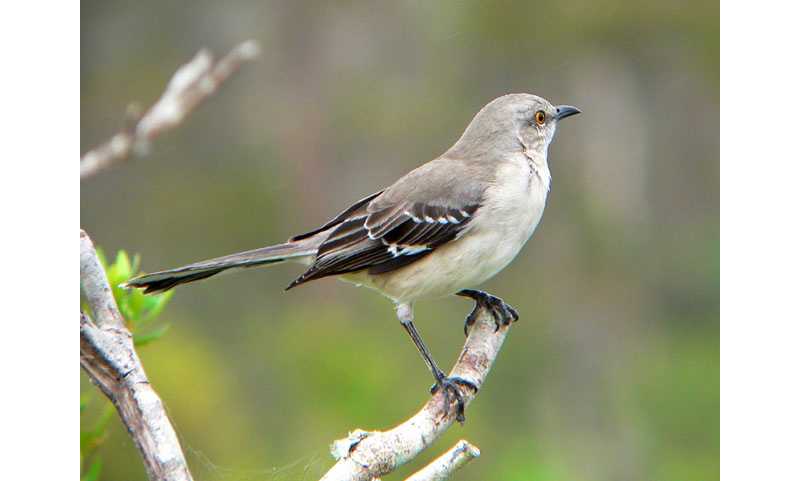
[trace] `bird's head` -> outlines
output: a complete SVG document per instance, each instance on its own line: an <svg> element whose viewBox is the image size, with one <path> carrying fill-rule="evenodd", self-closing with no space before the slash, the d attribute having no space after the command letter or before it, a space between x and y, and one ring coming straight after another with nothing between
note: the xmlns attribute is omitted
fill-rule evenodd
<svg viewBox="0 0 800 481"><path fill-rule="evenodd" d="M525 93L515 93L498 97L481 109L471 122L462 136L447 154L459 157L479 157L484 153L496 153L520 150L521 146L531 151L546 154L547 149L555 134L557 124L559 120L581 112L578 108L566 105L554 106L546 100L538 96Z"/></svg>

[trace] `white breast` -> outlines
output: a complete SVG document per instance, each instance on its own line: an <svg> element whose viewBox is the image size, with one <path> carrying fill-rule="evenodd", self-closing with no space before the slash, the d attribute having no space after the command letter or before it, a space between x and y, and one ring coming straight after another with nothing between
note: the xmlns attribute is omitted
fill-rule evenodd
<svg viewBox="0 0 800 481"><path fill-rule="evenodd" d="M485 207L486 220L477 224L481 226L481 236L486 241L494 241L494 253L486 253L493 266L498 266L493 275L506 266L518 253L534 231L542 216L545 206L550 180L550 174L546 164L536 166L526 158L524 162L514 162L503 165L498 172L497 182L487 189Z"/></svg>
<svg viewBox="0 0 800 481"><path fill-rule="evenodd" d="M483 205L476 213L468 232L456 241L437 248L433 253L401 269L377 276L362 276L356 281L372 286L399 302L413 302L419 299L450 295L462 289L474 287L494 276L514 259L533 232L542 216L549 187L550 175L545 162L542 166L536 166L521 153L517 158L500 166L495 180L486 192Z"/></svg>

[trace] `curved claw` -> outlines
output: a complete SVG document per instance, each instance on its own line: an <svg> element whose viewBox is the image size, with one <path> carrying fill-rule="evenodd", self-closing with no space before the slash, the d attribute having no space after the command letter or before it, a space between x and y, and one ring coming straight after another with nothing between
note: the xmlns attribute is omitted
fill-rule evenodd
<svg viewBox="0 0 800 481"><path fill-rule="evenodd" d="M496 325L495 332L502 326L507 326L519 319L519 315L517 311L499 298L478 290L465 289L455 294L459 296L473 298L476 302L475 307L465 321L464 330L466 336L469 329L476 323L478 316L478 312L481 307L486 307L491 313L494 319Z"/></svg>
<svg viewBox="0 0 800 481"><path fill-rule="evenodd" d="M449 413L451 403L455 398L457 411L456 416L456 420L462 424L465 420L465 403L464 396L459 385L465 386L477 392L478 388L471 382L465 379L457 377L443 377L438 379L436 383L431 389L431 393L434 394L441 389L444 397L444 407L441 419L444 419Z"/></svg>

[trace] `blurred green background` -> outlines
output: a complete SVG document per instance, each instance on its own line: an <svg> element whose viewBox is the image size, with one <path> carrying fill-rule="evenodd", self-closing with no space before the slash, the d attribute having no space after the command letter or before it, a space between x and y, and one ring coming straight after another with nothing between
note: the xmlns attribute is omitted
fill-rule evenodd
<svg viewBox="0 0 800 481"><path fill-rule="evenodd" d="M345 207L448 149L482 105L503 93L523 91L582 108L583 114L563 122L550 150L552 188L542 223L514 263L482 287L503 298L521 314L464 426L455 426L431 449L388 479L402 479L463 438L480 447L482 456L456 475L459 480L703 480L719 478L719 4L706 1L389 2L81 1L81 150L86 152L119 129L126 106L132 99L151 106L177 68L204 45L220 56L245 39L258 39L264 52L178 128L159 139L148 156L112 168L81 184L81 227L112 257L118 248L142 254L144 271L155 271L278 242L321 225ZM171 326L165 337L139 350L150 379L169 409L196 480L317 479L332 463L326 447L353 428L386 429L406 419L425 402L432 378L384 297L329 278L286 293L282 290L303 268L289 264L237 272L179 288L160 318ZM456 297L418 303L415 322L440 365L449 370L463 345L462 323L473 304ZM116 417L100 449L104 480L145 479L140 457ZM81 418L84 424L103 409L105 400L98 392ZM81 371L81 393L94 390Z"/></svg>

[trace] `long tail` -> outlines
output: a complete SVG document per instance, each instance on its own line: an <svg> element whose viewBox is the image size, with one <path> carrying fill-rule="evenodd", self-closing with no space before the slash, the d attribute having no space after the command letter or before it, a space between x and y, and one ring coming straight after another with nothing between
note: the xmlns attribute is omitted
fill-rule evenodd
<svg viewBox="0 0 800 481"><path fill-rule="evenodd" d="M178 285L207 278L231 268L244 267L250 267L305 257L316 253L318 242L308 241L292 242L263 248L221 257L170 270L145 275L129 280L119 287L144 289L144 294L166 291Z"/></svg>

